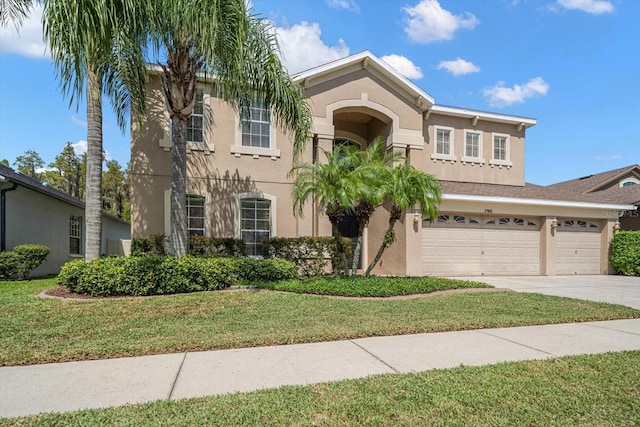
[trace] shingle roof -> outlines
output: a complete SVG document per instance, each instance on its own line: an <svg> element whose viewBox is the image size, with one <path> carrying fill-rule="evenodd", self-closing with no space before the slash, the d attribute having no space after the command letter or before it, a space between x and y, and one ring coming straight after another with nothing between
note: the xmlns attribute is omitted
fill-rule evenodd
<svg viewBox="0 0 640 427"><path fill-rule="evenodd" d="M584 195L571 191L560 189L554 189L529 183L522 186L479 183L448 181L441 181L444 193L453 194L483 196L502 197L526 199L552 200L563 201L581 202L598 203L591 195Z"/></svg>
<svg viewBox="0 0 640 427"><path fill-rule="evenodd" d="M640 165L635 164L624 167L591 175L554 184L547 186L546 188L565 190L581 193L587 193L595 190L601 186L636 169L640 172Z"/></svg>
<svg viewBox="0 0 640 427"><path fill-rule="evenodd" d="M44 185L39 181L15 171L8 167L0 164L0 176L4 177L7 181L13 182L19 185L30 189L78 207L84 209L86 204L81 200L67 194ZM102 210L102 215L121 222L129 223L119 218Z"/></svg>

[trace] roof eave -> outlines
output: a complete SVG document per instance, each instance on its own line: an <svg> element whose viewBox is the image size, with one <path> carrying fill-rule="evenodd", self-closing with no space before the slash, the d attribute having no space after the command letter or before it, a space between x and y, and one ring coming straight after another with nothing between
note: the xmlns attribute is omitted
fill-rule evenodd
<svg viewBox="0 0 640 427"><path fill-rule="evenodd" d="M494 113L476 110L438 105L434 105L428 110L432 113L440 114L450 116L473 119L476 118L488 121L510 124L519 125L526 129L537 124L537 120L532 118Z"/></svg>
<svg viewBox="0 0 640 427"><path fill-rule="evenodd" d="M460 194L453 194L445 193L442 200L462 201L485 202L511 204L515 204L535 206L569 207L589 209L599 209L624 211L637 210L636 206L627 204L609 203L601 203L561 200L537 199L519 198L495 196L484 196Z"/></svg>

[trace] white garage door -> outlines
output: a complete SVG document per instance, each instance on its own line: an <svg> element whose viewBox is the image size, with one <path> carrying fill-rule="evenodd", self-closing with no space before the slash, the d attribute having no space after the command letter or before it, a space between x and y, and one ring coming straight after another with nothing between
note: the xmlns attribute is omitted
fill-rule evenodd
<svg viewBox="0 0 640 427"><path fill-rule="evenodd" d="M556 234L556 274L561 275L586 274L601 274L600 266L601 254L601 226L595 222L584 219L559 219Z"/></svg>
<svg viewBox="0 0 640 427"><path fill-rule="evenodd" d="M424 275L445 276L488 275L540 275L540 222L538 218L481 216L449 214L441 214L434 224L424 221L422 233L422 271Z"/></svg>

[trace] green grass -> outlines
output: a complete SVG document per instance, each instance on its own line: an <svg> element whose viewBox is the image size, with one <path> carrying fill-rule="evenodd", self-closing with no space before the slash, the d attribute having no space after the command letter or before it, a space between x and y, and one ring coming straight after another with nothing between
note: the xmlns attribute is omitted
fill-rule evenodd
<svg viewBox="0 0 640 427"><path fill-rule="evenodd" d="M492 288L492 286L481 282L432 277L388 277L372 276L368 277L358 276L352 277L335 276L329 277L310 278L302 281L297 280L257 283L257 287L276 290L299 293L356 297L384 297L428 293L444 290L474 288Z"/></svg>
<svg viewBox="0 0 640 427"><path fill-rule="evenodd" d="M366 300L336 299L320 296L264 291L219 291L156 297L77 301L36 298L38 292L55 286L55 278L22 282L0 282L0 365L16 365L191 351L208 350L347 339L360 337L588 321L640 317L640 311L627 307L533 294L501 292L450 294L406 300Z"/></svg>
<svg viewBox="0 0 640 427"><path fill-rule="evenodd" d="M640 422L640 351L581 356L575 356L543 361L512 362L480 367L463 367L412 374L374 376L363 379L308 386L288 386L277 389L177 401L160 401L144 404L63 414L52 414L16 419L0 420L0 424L25 426L147 425L284 426L421 426L425 425L456 426L637 426Z"/></svg>

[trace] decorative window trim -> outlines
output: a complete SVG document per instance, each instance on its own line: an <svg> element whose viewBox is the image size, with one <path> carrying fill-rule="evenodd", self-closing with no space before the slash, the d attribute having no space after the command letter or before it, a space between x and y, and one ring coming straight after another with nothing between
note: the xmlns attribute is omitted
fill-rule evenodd
<svg viewBox="0 0 640 427"><path fill-rule="evenodd" d="M241 201L244 199L264 199L270 201L270 208L269 212L270 220L270 237L274 237L277 236L277 197L273 195L257 191L255 192L250 192L240 193L235 196L235 218L234 225L236 238L242 239L241 225L242 217L242 212Z"/></svg>
<svg viewBox="0 0 640 427"><path fill-rule="evenodd" d="M435 161L439 160L446 161L451 161L452 163L456 161L455 150L454 151L455 143L455 129L451 127L441 126L434 126L433 148L433 152L430 157ZM438 134L439 130L448 131L450 136L449 141L449 154L438 153L438 140L437 142Z"/></svg>
<svg viewBox="0 0 640 427"><path fill-rule="evenodd" d="M235 114L235 124L236 128L234 144L230 148L231 153L236 157L240 157L243 155L249 155L256 159L263 157L269 157L273 160L276 160L281 157L281 150L277 149L276 131L273 114L270 115L270 133L269 138L270 144L270 148L254 147L242 145L242 126L240 118L240 114Z"/></svg>
<svg viewBox="0 0 640 427"><path fill-rule="evenodd" d="M504 215L503 216L459 213L441 213L435 221L430 225L438 227L454 228L497 229L511 229L516 230L539 231L541 226L541 221L536 217ZM424 224L428 220L422 220Z"/></svg>
<svg viewBox="0 0 640 427"><path fill-rule="evenodd" d="M194 151L202 151L205 155L215 151L215 145L209 141L211 141L211 124L210 119L212 114L211 107L211 95L206 89L204 85L198 84L197 89L203 92L203 142L199 142L187 141L187 153ZM170 151L172 146L172 126L168 111L164 111L164 115L165 119L163 123L163 137L159 141L159 146L165 151Z"/></svg>
<svg viewBox="0 0 640 427"><path fill-rule="evenodd" d="M510 159L510 134L492 133L491 144L491 160L490 158L489 163L493 168L494 166L512 168L512 162ZM495 151L495 137L506 137L505 160L499 159L494 159Z"/></svg>
<svg viewBox="0 0 640 427"><path fill-rule="evenodd" d="M640 180L634 177L629 177L620 181L619 186L620 187L630 186L635 185L640 185Z"/></svg>
<svg viewBox="0 0 640 427"><path fill-rule="evenodd" d="M602 229L602 225L600 221L591 219L577 218L558 218L558 226L557 230L564 232L588 232L599 233Z"/></svg>
<svg viewBox="0 0 640 427"><path fill-rule="evenodd" d="M463 152L460 159L463 164L469 163L474 164L484 165L486 162L483 156L483 132L478 130L473 129L464 129ZM478 134L478 157L471 157L467 156L467 134Z"/></svg>

